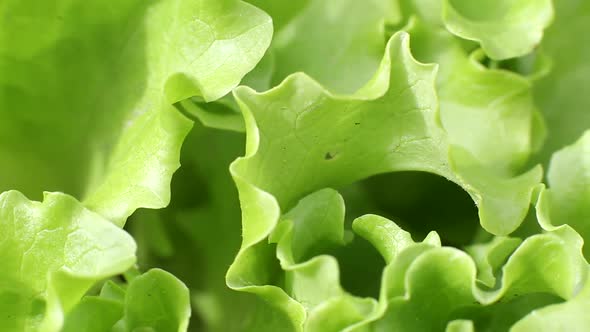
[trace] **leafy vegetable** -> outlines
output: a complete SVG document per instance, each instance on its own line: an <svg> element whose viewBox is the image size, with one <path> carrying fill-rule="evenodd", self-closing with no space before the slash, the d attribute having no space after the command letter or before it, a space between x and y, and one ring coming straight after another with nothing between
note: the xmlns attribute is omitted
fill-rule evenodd
<svg viewBox="0 0 590 332"><path fill-rule="evenodd" d="M585 131L590 127L590 114L587 109L590 105L590 96L586 82L590 68L590 64L586 61L590 52L590 46L586 43L579 43L571 36L581 36L590 29L590 22L587 18L590 12L590 3L583 1L573 1L555 1L556 17L554 24L547 30L546 36L541 44L541 49L550 56L553 69L534 86L535 97L539 106L543 112L548 128L549 137L542 151L541 160L545 162L549 160L552 153L566 145L572 144Z"/></svg>
<svg viewBox="0 0 590 332"><path fill-rule="evenodd" d="M590 236L590 123L587 119L587 35L590 6L579 0L464 1L460 0L300 0L294 1L240 0L64 1L42 3L8 0L0 4L0 206L0 331L222 331L378 332L383 331L584 331L590 323L585 313L590 299L587 240Z"/></svg>
<svg viewBox="0 0 590 332"><path fill-rule="evenodd" d="M548 173L548 182L550 189L542 192L541 197L538 203L541 215L539 219L547 228L564 224L568 224L587 240L590 236L590 230L587 223L590 219L590 175L588 171L590 163L590 132L586 132L576 143L557 152L553 156ZM587 257L590 248L586 247L584 251Z"/></svg>
<svg viewBox="0 0 590 332"><path fill-rule="evenodd" d="M167 331L186 331L190 314L190 307L188 291L183 283L170 274L160 269L152 269L144 274L136 277L124 288L111 282L104 283L100 296L86 296L69 315L65 325L63 331L107 331L111 330L134 331L140 330Z"/></svg>
<svg viewBox="0 0 590 332"><path fill-rule="evenodd" d="M460 37L480 42L483 49L491 58L498 60L520 56L527 54L540 42L543 34L543 29L549 25L553 17L553 8L550 0L498 1L487 0L476 2L465 0L444 0L442 15L444 24L448 30Z"/></svg>
<svg viewBox="0 0 590 332"><path fill-rule="evenodd" d="M1 50L2 130L10 138L1 142L3 179L1 189L20 189L27 193L37 194L42 190L63 190L82 198L87 206L120 225L138 207L162 208L169 202L169 181L178 164L180 146L191 125L189 121L171 107L173 103L197 94L207 101L218 99L230 91L261 57L271 38L271 22L267 15L251 6L235 0L163 1L151 4L142 1L126 0L112 6L101 1L62 1L40 7L29 1L7 1L0 5L8 20L0 36L1 43L12 47ZM40 34L44 34L44 43L32 42ZM27 139L31 131L35 132L37 140Z"/></svg>
<svg viewBox="0 0 590 332"><path fill-rule="evenodd" d="M441 122L448 134L452 144L466 149L484 164L493 166L498 171L510 174L519 169L528 158L535 146L542 143L534 142L534 121L540 117L533 103L532 86L530 79L504 70L488 69L479 62L486 56L481 50L476 50L469 54L462 48L460 42L448 32L435 26L426 24L415 18L410 21L408 28L412 38L412 52L422 61L439 63L440 67L437 77L437 90L439 101ZM542 137L542 132L536 135Z"/></svg>
<svg viewBox="0 0 590 332"><path fill-rule="evenodd" d="M2 230L0 240L0 248L3 273L0 279L0 324L6 331L22 331L31 330L58 331L63 321L64 313L70 310L93 284L100 279L123 272L135 262L135 244L130 236L97 214L86 209L72 197L59 193L46 193L43 202L31 202L17 191L9 191L0 194L0 226Z"/></svg>

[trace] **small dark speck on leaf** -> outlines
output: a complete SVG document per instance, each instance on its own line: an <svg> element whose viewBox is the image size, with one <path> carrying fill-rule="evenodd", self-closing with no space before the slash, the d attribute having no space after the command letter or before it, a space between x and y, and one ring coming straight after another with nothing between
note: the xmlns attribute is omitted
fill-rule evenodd
<svg viewBox="0 0 590 332"><path fill-rule="evenodd" d="M332 153L328 152L327 152L324 157L325 160L330 160L334 158L334 155Z"/></svg>
<svg viewBox="0 0 590 332"><path fill-rule="evenodd" d="M353 123L356 125L360 125L362 123L358 122Z"/></svg>

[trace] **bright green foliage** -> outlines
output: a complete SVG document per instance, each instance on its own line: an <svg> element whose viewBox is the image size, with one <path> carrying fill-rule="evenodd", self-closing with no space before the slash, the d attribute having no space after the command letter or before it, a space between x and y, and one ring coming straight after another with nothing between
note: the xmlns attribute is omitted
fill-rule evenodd
<svg viewBox="0 0 590 332"><path fill-rule="evenodd" d="M590 131L584 134L576 143L557 152L553 155L547 176L550 189L542 192L539 202L540 220L550 225L556 226L566 224L574 228L585 240L590 241ZM590 254L590 247L586 246L583 250L587 258Z"/></svg>
<svg viewBox="0 0 590 332"><path fill-rule="evenodd" d="M252 0L251 2L268 12L272 17L275 30L275 36L267 53L257 67L244 78L241 84L259 91L267 90L281 82L285 77L295 72L304 72L319 82L336 91L350 93L364 85L370 78L379 65L385 44L384 32L386 24L397 24L401 18L397 3L387 0L373 0L362 2L351 0L299 0L284 2L279 2L272 0ZM186 102L182 104L188 112L206 125L215 128L243 131L243 120L233 98L225 98L219 102L207 104Z"/></svg>
<svg viewBox="0 0 590 332"><path fill-rule="evenodd" d="M514 317L515 308L524 305L530 309L547 302L547 297L511 305L516 301L538 293L554 294L552 301L558 299L555 295L568 299L574 295L574 289L585 275L585 262L580 257L580 247L572 247L566 242L561 234L549 234L533 236L522 243L508 259L509 252L504 257L501 278L492 291L477 285L482 280L476 276L476 266L471 258L457 249L440 246L434 234L428 237L423 244L415 244L408 240L408 234L398 229L394 238L407 238L396 243L407 245L395 248L396 253L385 268L381 287L382 316L373 323L376 331L398 330L407 331L442 330L453 317L471 319L474 323L477 329L496 331L505 329L520 317ZM374 225L394 229L398 228L390 222L373 216L370 220L374 245L379 248L380 242L392 240L375 238L384 233ZM480 250L482 256L497 257L498 245L490 245ZM563 271L563 275L556 276L551 271L555 269ZM499 299L508 303L494 304ZM502 315L503 311L512 313L508 315ZM430 317L427 319L418 319L418 317ZM354 223L361 223L362 218Z"/></svg>
<svg viewBox="0 0 590 332"><path fill-rule="evenodd" d="M100 296L85 296L70 313L67 318L62 329L63 332L85 331L94 332L111 331L115 325L123 316L124 307L125 289L119 285L111 281L107 281L103 286L100 292Z"/></svg>
<svg viewBox="0 0 590 332"><path fill-rule="evenodd" d="M468 320L457 320L450 322L446 327L445 332L472 332L474 331L473 322L472 322Z"/></svg>
<svg viewBox="0 0 590 332"><path fill-rule="evenodd" d="M138 258L140 266L160 266L172 272L189 287L194 311L193 316L203 322L193 321L194 329L220 332L248 330L252 324L258 324L268 318L264 311L268 305L252 296L232 291L225 285L225 273L240 245L240 209L236 190L228 171L229 163L243 153L244 135L231 132L208 129L197 123L184 143L181 155L182 167L172 182L172 194L174 198L170 206L163 210L141 211L133 216L128 224L139 246ZM233 311L232 319L228 319L224 312ZM260 313L261 317L257 323L255 313Z"/></svg>
<svg viewBox="0 0 590 332"><path fill-rule="evenodd" d="M168 331L172 332L181 331L186 331L190 314L190 306L188 290L184 284L169 273L159 269L153 269L129 281L128 285L120 286L111 282L105 283L99 296L86 296L69 315L64 327L63 332L84 331L102 332L113 331Z"/></svg>
<svg viewBox="0 0 590 332"><path fill-rule="evenodd" d="M441 121L449 136L451 143L467 150L483 164L493 166L495 170L510 174L519 169L528 158L534 147L542 143L533 141L534 120L540 117L533 103L532 92L532 85L529 79L504 70L489 69L480 63L484 56L480 49L468 54L457 39L448 32L436 26L423 23L418 18L412 18L407 28L412 37L412 52L420 61L440 64L437 76L437 91L439 99L440 115Z"/></svg>
<svg viewBox="0 0 590 332"><path fill-rule="evenodd" d="M385 43L383 33L385 24L396 24L399 20L399 12L393 1L373 0L360 2L353 0L309 0L310 4L286 26L282 29L278 30L271 47L274 56L275 68L273 79L274 85L278 84L291 73L304 72L322 84L334 91L345 93L353 92L369 80L379 65Z"/></svg>
<svg viewBox="0 0 590 332"><path fill-rule="evenodd" d="M149 271L142 275L137 277L131 281L126 291L124 317L126 327L128 331L134 331L138 329L146 329L150 328L156 331L185 331L188 326L188 320L190 316L190 307L188 290L185 285L170 274L162 270L155 269Z"/></svg>
<svg viewBox="0 0 590 332"><path fill-rule="evenodd" d="M441 0L444 2L442 14L444 23L447 29L457 36L472 40L478 41L484 50L491 58L499 60L521 56L528 53L538 45L542 38L544 29L551 23L553 16L553 9L551 0L483 0L479 1L461 0Z"/></svg>
<svg viewBox="0 0 590 332"><path fill-rule="evenodd" d="M468 1L464 0L166 0L113 2L69 0L46 2L5 0L0 7L0 330L29 332L250 331L263 332L584 331L588 329L589 282L590 200L590 146L588 41L590 6L583 0Z"/></svg>
<svg viewBox="0 0 590 332"><path fill-rule="evenodd" d="M587 264L581 254L581 239L572 229L565 229L529 237L523 242L517 239L499 238L473 249L475 260L459 250L441 246L439 236L434 231L421 243L415 243L409 234L387 219L372 214L354 220L353 228L356 233L368 239L381 254L387 263L383 272L379 301L349 296L339 286L339 264L330 256L320 255L332 246L342 245L343 201L334 190L322 190L305 197L292 209L282 216L270 238L271 243L278 242L276 249L282 272L271 267L270 263L260 264L263 253L272 248L268 246L263 252L261 244L235 263L244 265L249 258L258 273L249 276L260 280L278 274L284 292L300 303L301 308L292 308L292 313L305 310L307 317L305 324L293 317L291 330L320 331L386 331L393 330L410 331L441 330L455 318L469 319L475 326L492 331L504 330L536 308L577 297L577 288L586 278ZM244 288L266 297L263 286ZM486 273L479 275L476 268ZM239 270L243 275L247 275L246 270ZM304 234L297 242L298 234Z"/></svg>
<svg viewBox="0 0 590 332"><path fill-rule="evenodd" d="M467 253L473 258L476 264L478 273L477 276L479 281L485 286L491 289L496 285L496 277L500 269L506 261L507 259L522 242L522 240L518 238L502 237L496 237L487 243L476 244L466 248Z"/></svg>
<svg viewBox="0 0 590 332"><path fill-rule="evenodd" d="M0 261L2 261L2 275L0 279L0 325L4 331L58 331L63 321L64 313L70 310L96 281L125 271L135 262L135 243L130 236L97 214L86 209L72 197L59 193L46 193L43 202L30 201L20 193L14 190L0 194Z"/></svg>
<svg viewBox="0 0 590 332"><path fill-rule="evenodd" d="M272 17L274 30L277 31L279 30L288 23L302 11L308 4L312 0L297 0L286 2L279 2L271 0L248 0L248 2L263 10L267 13Z"/></svg>
<svg viewBox="0 0 590 332"><path fill-rule="evenodd" d="M435 173L455 182L467 190L480 207L480 216L483 227L494 233L505 234L514 230L526 214L532 189L540 179L540 168L514 178L492 172L462 149L449 148L447 137L438 122L436 94L434 88L434 70L433 66L418 64L409 53L409 41L406 33L394 35L388 44L380 69L369 83L353 95L343 96L334 95L306 76L298 74L289 77L279 87L264 93L256 93L246 88L238 88L234 94L245 114L249 139L247 143L247 157L233 164L234 177L249 178L258 187L274 195L281 206L288 207L303 194L323 187L341 185L379 173L408 170L419 170ZM244 232L247 239L250 231L246 222Z"/></svg>
<svg viewBox="0 0 590 332"><path fill-rule="evenodd" d="M181 142L192 124L170 105L195 94L207 101L218 99L230 91L263 55L271 36L271 21L265 13L249 5L236 0L165 0L153 2L126 0L112 4L101 1L67 1L49 2L40 6L35 2L10 0L0 4L4 27L0 33L0 45L11 45L0 49L0 129L7 138L0 141L2 182L0 190L15 188L34 195L48 189L69 192L84 198L86 205L120 225L138 207L160 208L168 204L170 176L177 169ZM36 139L28 138L33 132Z"/></svg>
<svg viewBox="0 0 590 332"><path fill-rule="evenodd" d="M511 328L511 332L546 331L564 331L581 332L587 330L590 323L586 311L590 302L590 296L589 291L590 283L586 282L584 288L579 292L575 298L570 301L560 304L551 305L538 310L517 323Z"/></svg>

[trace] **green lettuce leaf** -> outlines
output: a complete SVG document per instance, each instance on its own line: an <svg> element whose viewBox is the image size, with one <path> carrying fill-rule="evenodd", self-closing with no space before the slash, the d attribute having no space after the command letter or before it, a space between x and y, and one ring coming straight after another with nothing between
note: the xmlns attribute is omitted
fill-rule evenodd
<svg viewBox="0 0 590 332"><path fill-rule="evenodd" d="M201 97L195 97L181 101L177 106L187 116L196 120L206 126L212 128L241 132L245 131L244 120L232 94L227 95L213 102L205 102ZM248 86L260 91L266 90L270 88L275 62L272 50L268 50L266 54L252 71L249 72L242 80L240 84Z"/></svg>
<svg viewBox="0 0 590 332"><path fill-rule="evenodd" d="M324 189L311 194L300 200L296 206L287 213L283 215L277 226L269 238L270 243L277 242L276 254L284 271L284 282L283 289L306 310L307 318L303 327L304 331L340 331L344 328L363 320L366 315L373 311L377 303L374 299L355 297L344 291L340 285L338 263L334 257L320 254L329 249L341 246L345 243L344 232L344 202L342 198L336 191L329 189ZM345 313L337 316L336 312Z"/></svg>
<svg viewBox="0 0 590 332"><path fill-rule="evenodd" d="M114 331L113 326L121 319L123 310L123 305L117 301L89 296L82 299L80 302L68 316L62 331L67 332L85 331L92 332L101 332Z"/></svg>
<svg viewBox="0 0 590 332"><path fill-rule="evenodd" d="M583 237L586 242L590 241L590 131L587 131L573 144L560 150L553 155L547 175L548 179L549 189L541 192L537 205L538 217L545 228L550 229L566 224L572 227ZM585 245L584 250L586 257L590 257L590 247Z"/></svg>
<svg viewBox="0 0 590 332"><path fill-rule="evenodd" d="M172 180L172 202L167 208L160 210L140 210L131 217L128 223L129 230L139 244L138 263L142 270L154 267L162 267L182 280L190 288L193 311L191 322L192 330L220 331L218 332L254 330L273 314L265 302L253 296L229 290L224 281L224 276L240 245L240 209L237 191L228 171L229 164L242 153L246 136L234 132L210 129L196 122L184 143L181 154L181 167ZM226 312L232 312L232 319L227 318Z"/></svg>
<svg viewBox="0 0 590 332"><path fill-rule="evenodd" d="M564 331L581 332L586 330L590 323L590 319L586 313L587 308L590 304L590 283L587 279L585 284L575 298L565 303L550 305L534 311L514 325L509 331L516 332L539 331L543 332L558 331Z"/></svg>
<svg viewBox="0 0 590 332"><path fill-rule="evenodd" d="M353 0L310 0L308 5L285 26L278 30L271 46L275 61L275 68L272 83L276 85L295 72L303 72L331 90L343 93L351 93L364 85L379 66L385 44L384 31L385 24L395 24L400 20L399 11L394 1L376 0L361 2Z"/></svg>
<svg viewBox="0 0 590 332"><path fill-rule="evenodd" d="M343 324L365 326L385 311L385 303L376 307L374 302L345 295L335 286L338 276L334 259L320 256L305 262L299 262L300 257L306 257L307 243L322 239L321 243L342 243L342 233L322 231L341 224L341 208L324 206L322 214L317 217L311 212L306 216L313 221L306 223L288 214L281 218L281 211L299 211L297 202L308 193L325 187L346 184L378 173L405 170L417 170L435 173L454 181L468 191L479 206L482 225L493 233L506 234L514 230L524 217L540 176L540 168L514 178L489 171L465 151L457 147L449 147L446 134L438 122L434 66L417 63L410 54L408 35L402 32L393 36L388 44L381 66L372 80L354 95L334 95L304 74L291 75L278 87L263 93L257 93L245 87L236 88L234 95L244 114L247 132L246 156L235 161L230 168L239 191L242 210L243 236L241 249L227 274L227 285L234 289L258 295L289 319L290 325L286 330L298 331L311 322L326 321L315 328L341 328ZM441 269L450 255L461 253L466 267L455 272L467 281L465 297L457 297L458 305L463 305L463 298L473 301L471 290L475 275L475 264L466 254L446 248L439 254ZM335 317L330 319L334 312L347 307L355 318L345 322ZM492 303L499 295L476 295ZM333 194L318 192L317 196L327 195L325 204L334 199ZM322 291L310 292L310 285L315 285ZM453 303L440 303L442 307L454 308ZM440 244L433 235L427 240ZM307 208L301 207L300 214L306 215ZM281 265L273 259L276 251ZM331 205L338 206L337 199Z"/></svg>
<svg viewBox="0 0 590 332"><path fill-rule="evenodd" d="M300 74L291 75L280 86L265 93L257 93L243 86L235 90L235 96L245 115L248 130L247 157L239 160L232 166L234 177L251 178L257 187L272 194L282 207L289 207L302 195L323 187L341 185L379 173L406 170L419 170L441 175L463 187L478 204L482 226L492 233L507 234L515 229L526 214L533 188L539 180L541 170L536 168L525 174L512 178L489 170L465 151L457 147L449 147L447 136L439 124L437 113L437 101L434 89L435 66L419 64L409 55L407 34L401 33L394 36L389 43L380 69L369 83L355 94L348 96L338 96L327 91L307 76ZM249 226L245 223L245 241L249 241Z"/></svg>
<svg viewBox="0 0 590 332"><path fill-rule="evenodd" d="M110 331L162 331L179 332L187 330L190 313L190 304L188 290L184 284L168 272L160 269L153 269L132 279L128 285L120 286L111 282L105 283L99 296L86 296L68 316L63 331L67 332L80 331L105 332Z"/></svg>
<svg viewBox="0 0 590 332"><path fill-rule="evenodd" d="M550 28L554 10L551 0L483 1L449 0L309 0L283 1L261 0L125 0L115 3L71 1L41 2L6 0L0 6L0 96L0 193L0 219L0 331L212 331L382 332L389 331L585 331L589 323L585 313L590 300L589 249L583 246L590 234L588 100L585 90L588 48L580 39L588 29L590 7L582 0L555 1L556 23ZM552 155L543 185L541 167ZM46 190L43 202L28 200ZM125 225L134 239L121 229Z"/></svg>
<svg viewBox="0 0 590 332"><path fill-rule="evenodd" d="M472 257L476 264L477 268L477 280L483 285L491 289L496 285L500 270L508 258L522 242L522 240L518 238L508 237L495 237L490 242L475 244L465 248L465 251Z"/></svg>
<svg viewBox="0 0 590 332"><path fill-rule="evenodd" d="M443 0L442 13L442 18L446 28L454 34L463 38L479 42L486 53L492 58L498 60L516 57L527 54L539 44L543 35L543 31L551 22L553 18L553 8L551 0L520 0L516 1L506 0L497 1L491 0L472 1L468 0Z"/></svg>
<svg viewBox="0 0 590 332"><path fill-rule="evenodd" d="M367 215L356 219L352 224L354 232L366 238L382 255L386 263L382 276L379 300L353 296L340 286L338 260L324 253L331 251L329 247L346 245L344 238L344 204L339 194L331 189L323 189L307 196L281 217L269 238L269 244L260 242L229 270L228 278L233 274L249 278L247 282L269 283L266 285L243 287L242 290L258 293L277 308L296 316L288 330L301 331L417 331L440 330L458 325L485 331L506 331L519 320L528 318L537 309L559 303L568 307L581 301L579 290L585 283L588 265L581 254L582 240L576 232L567 227L532 236L523 241L516 239L498 238L470 250L476 253L475 260L456 248L442 247L437 232L432 232L421 242L415 242L409 234L387 219L374 215ZM275 291L278 287L297 302L293 303L268 296L262 289ZM269 255L274 251L280 263L280 269L273 265L270 257L262 264L263 252ZM256 266L245 266L248 259L255 261ZM307 313L302 318L300 311Z"/></svg>
<svg viewBox="0 0 590 332"><path fill-rule="evenodd" d="M311 0L295 0L287 2L279 2L272 0L248 0L248 2L263 10L272 17L274 30L277 31L287 24L303 10L304 10Z"/></svg>
<svg viewBox="0 0 590 332"><path fill-rule="evenodd" d="M130 283L126 291L124 317L126 327L128 331L135 331L139 329L150 329L156 331L186 331L190 314L190 303L188 290L184 284L172 275L160 269L153 269L133 279Z"/></svg>
<svg viewBox="0 0 590 332"><path fill-rule="evenodd" d="M366 83L379 65L386 40L384 36L385 24L396 24L401 18L396 2L385 0L372 0L366 3L350 0L300 0L285 2L279 2L271 0L256 0L250 2L268 12L272 18L276 33L270 48L260 63L242 80L241 85L246 86L258 91L265 91L278 84L287 76L296 72L304 72L329 88L340 92L351 93ZM209 127L239 131L244 131L243 119L233 97L229 95L217 102L205 103L199 100L186 101L181 104L189 114Z"/></svg>
<svg viewBox="0 0 590 332"><path fill-rule="evenodd" d="M181 144L192 123L173 108L171 104L195 95L209 101L217 99L228 93L260 59L269 45L272 31L271 20L265 13L250 5L236 0L162 1L151 3L134 0L126 0L113 5L98 1L62 1L40 5L29 1L10 1L2 2L0 9L6 18L0 37L0 44L10 46L0 50L0 129L6 138L0 144L2 184L1 190L18 188L31 195L36 195L43 190L60 190L83 198L86 205L119 225L138 207L160 208L169 203L169 178L177 168ZM35 140L28 136L35 132Z"/></svg>
<svg viewBox="0 0 590 332"><path fill-rule="evenodd" d="M98 280L125 272L135 261L135 243L129 235L99 215L86 209L72 197L59 193L45 193L44 202L31 201L16 191L10 191L0 194L0 258L3 272L0 281L0 325L4 331L59 331L62 325L65 313L72 309L89 288Z"/></svg>
<svg viewBox="0 0 590 332"><path fill-rule="evenodd" d="M469 55L461 45L460 41L445 30L433 25L422 23L418 18L412 18L406 27L412 38L412 52L420 61L440 64L436 87L440 105L440 116L442 124L448 134L451 144L467 150L483 164L492 167L498 171L513 174L521 168L527 160L533 149L540 142L535 142L533 132L534 124L540 117L533 101L533 85L529 78L504 70L487 68L480 63L483 59L482 51L476 50Z"/></svg>
<svg viewBox="0 0 590 332"><path fill-rule="evenodd" d="M586 81L590 74L590 43L580 42L576 36L584 36L590 29L590 3L586 1L572 0L555 1L556 20L547 31L540 47L552 62L552 69L550 73L535 83L535 100L542 111L547 123L548 139L538 159L545 163L549 161L553 153L567 145L571 144L586 131L590 128L590 86Z"/></svg>
<svg viewBox="0 0 590 332"><path fill-rule="evenodd" d="M587 308L590 297L588 277L588 264L582 255L588 256L588 247L583 245L589 237L587 225L590 215L588 188L588 149L590 141L590 136L587 131L573 144L564 148L553 154L548 173L549 189L540 188L536 206L537 218L543 229L555 233L560 233L572 249L577 248L583 248L583 254L572 253L569 260L583 262L579 274L583 276L575 285L573 297L565 302L551 305L535 310L514 325L511 330L515 332L528 331L584 331L588 325L587 315L583 314Z"/></svg>
<svg viewBox="0 0 590 332"><path fill-rule="evenodd" d="M512 253L497 255L498 241L494 240L487 245L487 249L481 248L481 256L500 257L501 277L492 289L479 286L481 281L474 261L463 252L455 248L441 247L434 232L422 243L414 243L409 236L389 220L375 216L357 218L354 229L367 229L363 233L377 249L385 247L395 248L385 255L382 249L380 251L388 263L384 270L381 285L380 308L371 319L375 331L403 330L408 331L441 330L452 320L460 318L472 321L477 330L506 331L511 325L534 309L564 299L575 298L578 287L585 277L587 264L581 256L581 238L572 230L553 232L528 238ZM383 228L395 230L392 236L384 236ZM557 276L551 272L556 270L565 272Z"/></svg>
<svg viewBox="0 0 590 332"><path fill-rule="evenodd" d="M449 322L446 327L445 332L473 332L474 330L473 322L468 320L456 320Z"/></svg>
<svg viewBox="0 0 590 332"><path fill-rule="evenodd" d="M99 295L86 295L67 316L61 332L67 332L84 331L95 332L112 331L116 329L112 328L122 319L124 310L125 289L120 285L110 280L103 284Z"/></svg>
<svg viewBox="0 0 590 332"><path fill-rule="evenodd" d="M181 101L178 105L179 109L188 116L196 120L206 126L211 128L241 132L245 131L243 118L239 112L232 96L228 95L214 102L206 103L202 102L197 98L188 99Z"/></svg>

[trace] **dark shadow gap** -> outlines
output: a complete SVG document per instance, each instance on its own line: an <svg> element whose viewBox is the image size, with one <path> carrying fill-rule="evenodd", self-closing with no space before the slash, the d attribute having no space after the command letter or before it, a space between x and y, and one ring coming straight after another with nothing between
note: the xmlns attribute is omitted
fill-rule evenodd
<svg viewBox="0 0 590 332"><path fill-rule="evenodd" d="M405 230L411 233L415 241L420 241L432 230L439 232L443 245L461 248L466 245L471 244L478 232L483 231L479 223L477 207L467 192L454 183L442 177L430 173L409 171L376 175L342 190L347 206L348 216L355 217L369 213L382 215L392 220Z"/></svg>

